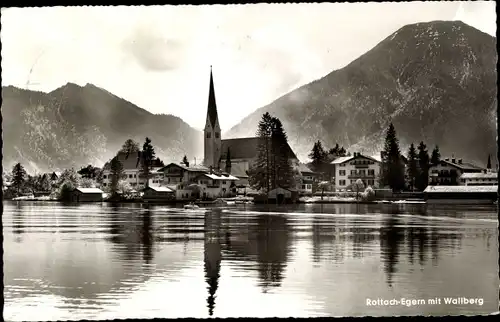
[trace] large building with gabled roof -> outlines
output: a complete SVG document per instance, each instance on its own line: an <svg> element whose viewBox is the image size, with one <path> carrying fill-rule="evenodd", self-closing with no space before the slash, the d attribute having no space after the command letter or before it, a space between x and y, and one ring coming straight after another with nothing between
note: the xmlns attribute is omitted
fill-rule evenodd
<svg viewBox="0 0 500 322"><path fill-rule="evenodd" d="M210 82L206 122L204 130L204 158L203 165L209 168L220 169L225 171L240 179L238 185L248 185L248 177L247 172L258 154L258 143L260 138L254 137L227 139L223 140L221 136L221 130L218 116L214 85L212 69L210 70ZM298 164L298 159L292 149L288 145L288 154L293 163ZM228 150L230 155L231 165L230 169L226 167L226 161Z"/></svg>

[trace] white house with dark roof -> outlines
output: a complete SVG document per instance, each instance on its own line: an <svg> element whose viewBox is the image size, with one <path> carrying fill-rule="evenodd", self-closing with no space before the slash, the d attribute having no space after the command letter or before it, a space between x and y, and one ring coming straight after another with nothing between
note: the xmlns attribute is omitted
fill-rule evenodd
<svg viewBox="0 0 500 322"><path fill-rule="evenodd" d="M210 80L209 95L206 122L204 130L204 160L203 165L208 168L219 169L231 174L239 179L238 185L248 186L248 176L247 172L258 156L258 147L261 139L257 137L239 138L222 140L220 127L217 110L213 77L212 70L210 73ZM292 149L288 145L288 155L294 165L298 166L298 159ZM231 167L226 167L226 161L228 150L230 155Z"/></svg>
<svg viewBox="0 0 500 322"><path fill-rule="evenodd" d="M445 158L436 165L432 165L429 169L429 185L433 186L436 185L459 185L461 176L465 173L479 173L484 172L482 168L471 163L465 162L461 159L449 158Z"/></svg>
<svg viewBox="0 0 500 322"><path fill-rule="evenodd" d="M357 152L354 152L352 156L340 157L330 163L334 165L335 171L334 185L336 190L344 190L361 178L365 186L370 186L374 188L378 188L378 179L380 172L380 167L381 161L380 156L367 156Z"/></svg>
<svg viewBox="0 0 500 322"><path fill-rule="evenodd" d="M199 197L204 198L208 198L213 199L221 197L228 197L234 195L232 191L236 187L236 183L239 179L237 177L227 174L222 173L218 174L212 173L204 173L195 178L196 183L200 186Z"/></svg>

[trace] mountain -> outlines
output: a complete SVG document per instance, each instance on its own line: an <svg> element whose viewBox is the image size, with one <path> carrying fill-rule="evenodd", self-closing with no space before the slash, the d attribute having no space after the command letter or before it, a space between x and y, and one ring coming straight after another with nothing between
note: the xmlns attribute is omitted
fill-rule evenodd
<svg viewBox="0 0 500 322"><path fill-rule="evenodd" d="M83 86L69 83L49 93L31 91L10 86L2 87L3 147L3 166L8 172L14 163L20 162L30 171L48 171L73 167L78 168L88 164L101 166L117 153L126 139L131 138L137 141L141 147L146 137L151 138L157 155L164 161L180 161L185 154L191 157L196 156L202 149L202 134L188 125L179 118L171 115L156 115L140 108L135 105L100 88L90 84Z"/></svg>
<svg viewBox="0 0 500 322"><path fill-rule="evenodd" d="M496 155L497 65L496 38L458 21L432 21L434 22L406 25L382 41L372 49L348 65L279 98L270 104L257 110L227 132L226 137L254 136L260 116L267 111L281 119L287 131L291 145L301 159L306 159L315 141L320 140L328 147L333 147L335 143L348 147L353 152L378 153L382 147L386 129L389 123L393 122L400 140L400 147L405 154L410 142L418 143L423 140L427 145L430 152L437 143L443 156L453 156L484 165L489 153Z"/></svg>

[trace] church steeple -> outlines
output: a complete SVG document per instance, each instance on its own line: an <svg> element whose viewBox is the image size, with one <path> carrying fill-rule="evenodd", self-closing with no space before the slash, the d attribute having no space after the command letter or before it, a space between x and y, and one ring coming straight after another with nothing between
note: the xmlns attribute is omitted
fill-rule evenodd
<svg viewBox="0 0 500 322"><path fill-rule="evenodd" d="M221 152L221 131L218 118L217 108L215 96L215 92L212 69L212 66L210 66L210 77L209 92L207 112L206 122L204 130L205 137L204 142L204 162L203 162L206 167L212 167L218 169L220 160Z"/></svg>
<svg viewBox="0 0 500 322"><path fill-rule="evenodd" d="M214 82L213 79L212 66L210 66L210 82L208 103L207 114L207 118L210 122L210 126L214 127L218 119L217 108L215 96Z"/></svg>

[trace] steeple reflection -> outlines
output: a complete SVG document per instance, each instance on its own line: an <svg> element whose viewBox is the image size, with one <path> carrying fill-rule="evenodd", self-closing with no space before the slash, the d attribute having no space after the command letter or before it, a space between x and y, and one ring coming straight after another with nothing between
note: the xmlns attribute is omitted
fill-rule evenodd
<svg viewBox="0 0 500 322"><path fill-rule="evenodd" d="M221 244L220 240L221 236L220 229L221 231L221 211L215 208L214 210L205 214L204 225L204 265L205 279L208 286L208 291L207 304L209 316L212 316L214 312L215 306L216 293L218 288L218 283L220 275L221 262L222 258L221 249Z"/></svg>

